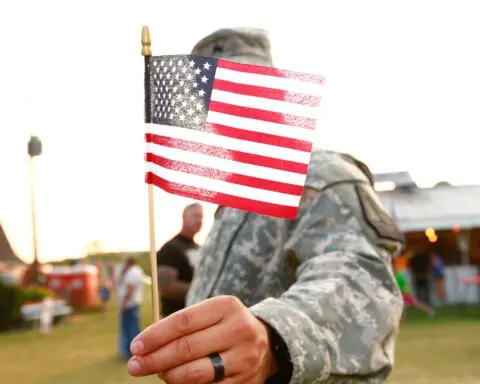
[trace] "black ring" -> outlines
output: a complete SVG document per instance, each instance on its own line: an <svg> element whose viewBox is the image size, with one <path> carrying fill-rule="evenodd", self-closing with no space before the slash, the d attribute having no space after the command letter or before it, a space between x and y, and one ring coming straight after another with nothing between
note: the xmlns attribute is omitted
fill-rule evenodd
<svg viewBox="0 0 480 384"><path fill-rule="evenodd" d="M209 355L209 357L214 368L214 373L215 373L213 382L219 382L223 380L225 376L225 369L223 361L221 357L218 353L214 353Z"/></svg>

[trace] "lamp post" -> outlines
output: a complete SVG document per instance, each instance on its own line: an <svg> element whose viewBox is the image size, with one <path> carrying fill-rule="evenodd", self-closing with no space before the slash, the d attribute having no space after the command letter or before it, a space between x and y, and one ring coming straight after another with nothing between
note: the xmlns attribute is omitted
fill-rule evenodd
<svg viewBox="0 0 480 384"><path fill-rule="evenodd" d="M35 200L34 177L34 157L41 155L42 151L42 144L39 138L35 136L31 136L28 144L29 166L30 192L31 203L31 207L33 238L33 252L34 258L32 266L32 283L37 285L38 281L38 267L39 263L38 256L37 231L36 214Z"/></svg>

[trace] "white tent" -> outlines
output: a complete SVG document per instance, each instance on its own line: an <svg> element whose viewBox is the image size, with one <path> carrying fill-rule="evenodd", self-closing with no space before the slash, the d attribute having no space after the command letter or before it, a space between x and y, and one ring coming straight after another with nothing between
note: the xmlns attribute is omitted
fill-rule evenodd
<svg viewBox="0 0 480 384"><path fill-rule="evenodd" d="M1 224L0 225L0 261L9 264L24 264L18 257L12 247L5 233Z"/></svg>

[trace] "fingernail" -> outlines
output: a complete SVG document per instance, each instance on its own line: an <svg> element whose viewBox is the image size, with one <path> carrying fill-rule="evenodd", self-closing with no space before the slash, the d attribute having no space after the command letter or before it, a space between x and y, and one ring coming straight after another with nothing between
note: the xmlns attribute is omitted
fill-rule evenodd
<svg viewBox="0 0 480 384"><path fill-rule="evenodd" d="M144 349L144 345L142 341L138 340L133 342L130 348L132 354L139 354L143 353Z"/></svg>
<svg viewBox="0 0 480 384"><path fill-rule="evenodd" d="M128 361L127 368L130 374L135 375L139 374L140 372L140 365L137 359L135 357Z"/></svg>

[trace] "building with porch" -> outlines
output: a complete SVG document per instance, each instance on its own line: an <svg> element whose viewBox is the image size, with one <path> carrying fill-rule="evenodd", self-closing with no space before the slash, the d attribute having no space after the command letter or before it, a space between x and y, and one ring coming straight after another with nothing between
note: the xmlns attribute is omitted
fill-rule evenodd
<svg viewBox="0 0 480 384"><path fill-rule="evenodd" d="M404 234L406 243L406 249L415 254L426 254L434 252L440 256L446 265L445 280L447 298L447 303L455 304L480 302L480 289L476 284L469 285L464 282L478 275L480 264L480 185L453 186L442 182L431 188L419 188L406 171L397 173L379 174L375 175L376 187L380 198L387 211L391 214Z"/></svg>

